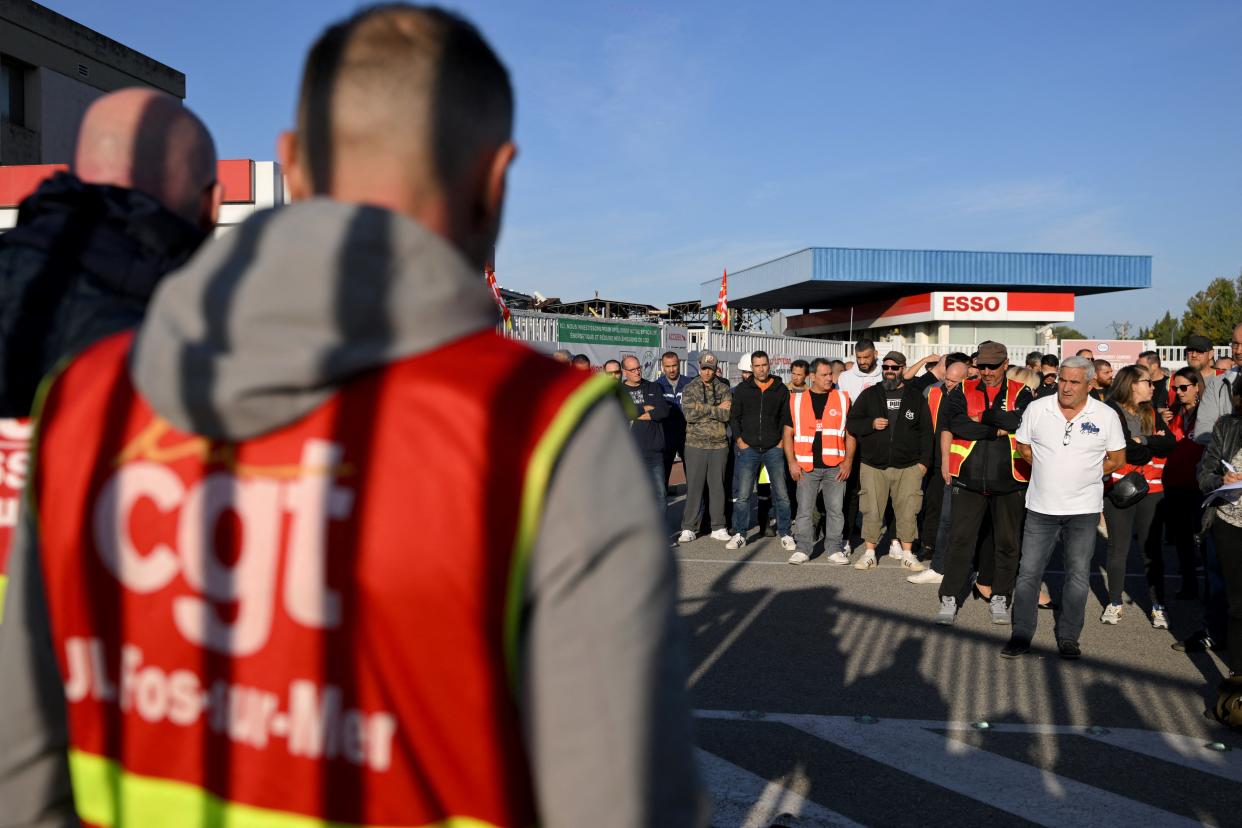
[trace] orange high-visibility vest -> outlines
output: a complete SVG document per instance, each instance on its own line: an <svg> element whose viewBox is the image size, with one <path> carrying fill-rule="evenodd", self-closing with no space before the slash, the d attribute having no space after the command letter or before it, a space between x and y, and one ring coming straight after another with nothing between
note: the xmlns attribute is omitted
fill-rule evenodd
<svg viewBox="0 0 1242 828"><path fill-rule="evenodd" d="M987 409L987 401L981 386L981 380L967 380L958 385L967 400L967 412L972 418L980 416ZM969 441L955 438L952 442L950 452L950 472L953 477L959 477L962 466L974 447L976 441ZM1011 461L1011 471L1015 481L1026 482L1030 480L1030 465L1022 456L1018 450L1015 438L1011 433L1008 437ZM1016 401L1019 394L1026 386L1016 380L1006 380L1004 410L1012 411L1016 409Z"/></svg>
<svg viewBox="0 0 1242 828"><path fill-rule="evenodd" d="M807 472L814 469L813 443L817 431L821 437L821 459L825 466L834 467L842 463L846 455L846 431L845 422L850 403L848 394L835 388L829 391L822 418L815 418L810 392L801 393L790 397L791 416L794 426L794 454L799 466Z"/></svg>
<svg viewBox="0 0 1242 828"><path fill-rule="evenodd" d="M325 825L532 826L538 821L514 689L526 567L551 471L577 423L598 399L617 393L612 379L562 366L488 331L359 375L310 414L273 432L230 445L177 430L157 415L130 382L126 365L132 334L108 338L89 349L52 383L42 408L32 480L52 637L67 700L70 765L76 808L86 824L289 826ZM524 392L521 413L503 402L516 376ZM479 382L463 383L443 365L469 365Z"/></svg>
<svg viewBox="0 0 1242 828"><path fill-rule="evenodd" d="M938 417L940 404L944 394L944 388L938 385L931 387L927 398L933 427L933 432L935 432L938 426Z"/></svg>

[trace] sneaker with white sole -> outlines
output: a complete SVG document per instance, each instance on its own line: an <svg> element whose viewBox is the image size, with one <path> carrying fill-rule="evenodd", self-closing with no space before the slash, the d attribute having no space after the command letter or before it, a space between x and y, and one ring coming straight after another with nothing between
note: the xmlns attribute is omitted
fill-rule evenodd
<svg viewBox="0 0 1242 828"><path fill-rule="evenodd" d="M850 563L849 555L843 551L839 551L830 555L826 558L826 562L833 565L844 566Z"/></svg>
<svg viewBox="0 0 1242 828"><path fill-rule="evenodd" d="M901 542L897 539L892 539L889 548L887 555L893 558L900 559L903 557L904 551Z"/></svg>
<svg viewBox="0 0 1242 828"><path fill-rule="evenodd" d="M796 543L794 538L790 535L784 535L780 540L782 548L787 551L792 551L796 549Z"/></svg>
<svg viewBox="0 0 1242 828"><path fill-rule="evenodd" d="M1104 609L1100 618L1102 623L1110 625L1117 625L1122 616L1123 610L1122 605L1109 604Z"/></svg>
<svg viewBox="0 0 1242 828"><path fill-rule="evenodd" d="M728 542L732 537L728 530L724 528L721 528L714 531L710 534L711 538L719 541Z"/></svg>
<svg viewBox="0 0 1242 828"><path fill-rule="evenodd" d="M807 562L809 559L809 555L801 551L796 551L788 558L788 563L797 565Z"/></svg>
<svg viewBox="0 0 1242 828"><path fill-rule="evenodd" d="M931 569L927 569L917 574L906 577L907 582L914 584L932 584L937 585L943 582L943 574Z"/></svg>
<svg viewBox="0 0 1242 828"><path fill-rule="evenodd" d="M955 622L957 611L957 604L956 599L952 596L944 596L939 600L941 601L940 608L935 618L935 623L942 625L951 625Z"/></svg>
<svg viewBox="0 0 1242 828"><path fill-rule="evenodd" d="M868 570L878 567L876 556L873 550L866 550L864 553L854 565L854 568L858 570Z"/></svg>
<svg viewBox="0 0 1242 828"><path fill-rule="evenodd" d="M1168 630L1169 626L1165 610L1162 606L1156 606L1151 611L1150 618L1153 628Z"/></svg>
<svg viewBox="0 0 1242 828"><path fill-rule="evenodd" d="M852 550L850 542L847 540L843 542L842 552L849 558L852 554Z"/></svg>
<svg viewBox="0 0 1242 828"><path fill-rule="evenodd" d="M900 560L902 567L912 572L922 572L928 568L916 558L912 552L904 552Z"/></svg>
<svg viewBox="0 0 1242 828"><path fill-rule="evenodd" d="M726 544L724 548L731 550L735 550L745 546L747 542L745 537L740 532L732 536Z"/></svg>
<svg viewBox="0 0 1242 828"><path fill-rule="evenodd" d="M691 530L682 530L678 536L677 541L680 544L690 543L696 540L696 534Z"/></svg>
<svg viewBox="0 0 1242 828"><path fill-rule="evenodd" d="M1002 625L1010 624L1010 619L1008 603L1004 595L994 595L990 598L989 607L991 620L993 624Z"/></svg>

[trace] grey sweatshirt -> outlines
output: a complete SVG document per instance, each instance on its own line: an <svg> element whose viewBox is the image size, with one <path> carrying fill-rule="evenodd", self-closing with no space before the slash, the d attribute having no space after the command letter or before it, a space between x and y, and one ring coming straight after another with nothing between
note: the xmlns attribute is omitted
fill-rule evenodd
<svg viewBox="0 0 1242 828"><path fill-rule="evenodd" d="M692 752L684 634L675 612L677 572L649 491L648 474L637 458L619 405L597 404L568 441L552 478L526 581L524 624L520 634L519 707L543 826L702 825L706 817ZM495 325L497 313L482 279L448 243L409 220L385 210L315 200L254 216L230 234L207 244L185 268L163 281L131 353L131 375L157 413L183 429L221 440L242 440L280 428L314 409L354 375ZM20 524L10 559L10 582L0 638L0 826L75 825L67 771L64 693L52 649L34 519Z"/></svg>

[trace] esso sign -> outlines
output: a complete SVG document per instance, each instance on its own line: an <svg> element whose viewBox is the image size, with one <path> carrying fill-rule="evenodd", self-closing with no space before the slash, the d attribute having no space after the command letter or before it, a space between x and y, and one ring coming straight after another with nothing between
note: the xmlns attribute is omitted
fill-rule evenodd
<svg viewBox="0 0 1242 828"><path fill-rule="evenodd" d="M948 295L943 298L943 309L948 312L967 312L971 311L978 312L998 312L1002 305L1001 300L995 296L974 296Z"/></svg>
<svg viewBox="0 0 1242 828"><path fill-rule="evenodd" d="M973 320L986 319L1000 320L1006 317L1008 309L1008 294L996 292L935 292L932 306L934 318L941 319Z"/></svg>

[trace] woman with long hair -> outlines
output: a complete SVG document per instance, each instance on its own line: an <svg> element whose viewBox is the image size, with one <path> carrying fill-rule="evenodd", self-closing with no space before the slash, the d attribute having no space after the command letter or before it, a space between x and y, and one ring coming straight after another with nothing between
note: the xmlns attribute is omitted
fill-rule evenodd
<svg viewBox="0 0 1242 828"><path fill-rule="evenodd" d="M1196 469L1205 449L1203 444L1195 440L1195 416L1205 387L1202 375L1195 368L1187 366L1177 371L1169 381L1174 402L1164 410L1168 431L1178 441L1166 462L1163 475L1164 496L1161 507L1168 539L1176 547L1182 586L1175 596L1178 600L1196 600L1199 595L1196 567L1198 563L1194 536L1201 522L1202 511Z"/></svg>
<svg viewBox="0 0 1242 828"><path fill-rule="evenodd" d="M1147 479L1148 493L1136 503L1124 509L1117 508L1107 497L1104 503L1104 515L1108 532L1107 581L1109 600L1101 616L1102 623L1115 625L1120 621L1127 560L1132 538L1136 537L1142 554L1148 586L1151 625L1159 629L1168 629L1165 601L1164 570L1161 533L1152 531L1156 511L1163 499L1162 478L1164 459L1175 447L1176 440L1167 434L1167 427L1151 403L1154 389L1145 366L1129 365L1119 370L1114 378L1107 403L1118 413L1127 439L1126 464L1111 474L1114 482L1133 470L1140 472Z"/></svg>

